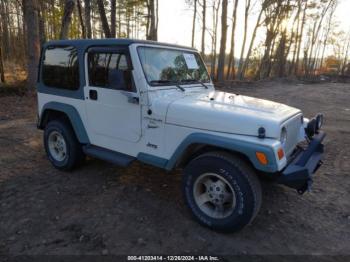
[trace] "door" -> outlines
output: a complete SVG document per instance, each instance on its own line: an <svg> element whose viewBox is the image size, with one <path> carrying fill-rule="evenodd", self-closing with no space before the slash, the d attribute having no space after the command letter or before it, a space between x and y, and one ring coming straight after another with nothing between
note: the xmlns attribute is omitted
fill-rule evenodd
<svg viewBox="0 0 350 262"><path fill-rule="evenodd" d="M108 147L109 142L114 143L110 139L115 139L132 142L137 142L141 136L141 110L137 91L133 81L131 60L127 48L110 48L96 47L88 50L85 59L85 68L87 72L87 85L84 90L85 96L87 118L92 136L91 142L96 145L112 148L114 146Z"/></svg>

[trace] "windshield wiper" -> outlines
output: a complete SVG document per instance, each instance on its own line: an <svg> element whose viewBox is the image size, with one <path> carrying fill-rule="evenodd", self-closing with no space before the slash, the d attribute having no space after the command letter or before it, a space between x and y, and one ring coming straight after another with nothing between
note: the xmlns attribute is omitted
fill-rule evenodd
<svg viewBox="0 0 350 262"><path fill-rule="evenodd" d="M173 84L179 89L184 92L185 90L184 88L179 85L179 82L168 80L153 80L149 82L152 84Z"/></svg>
<svg viewBox="0 0 350 262"><path fill-rule="evenodd" d="M202 82L198 80L194 79L184 79L179 82L186 83L198 83L200 84L207 89L208 89L208 86L206 85Z"/></svg>
<svg viewBox="0 0 350 262"><path fill-rule="evenodd" d="M167 80L153 80L149 82L152 84L161 84L168 83L172 83L175 81Z"/></svg>

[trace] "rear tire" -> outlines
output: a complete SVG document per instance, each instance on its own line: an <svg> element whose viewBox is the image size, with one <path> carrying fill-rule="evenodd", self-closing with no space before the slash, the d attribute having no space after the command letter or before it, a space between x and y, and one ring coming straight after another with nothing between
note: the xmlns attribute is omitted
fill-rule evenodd
<svg viewBox="0 0 350 262"><path fill-rule="evenodd" d="M73 129L70 124L63 120L53 120L48 123L45 128L44 133L44 144L47 156L50 161L55 168L66 171L71 170L83 161L85 157L81 145L77 139Z"/></svg>
<svg viewBox="0 0 350 262"><path fill-rule="evenodd" d="M203 225L218 231L229 232L237 231L253 221L257 214L261 206L262 194L260 182L252 167L243 159L225 152L210 152L199 156L190 162L184 171L183 182L183 190L186 202L196 219Z"/></svg>

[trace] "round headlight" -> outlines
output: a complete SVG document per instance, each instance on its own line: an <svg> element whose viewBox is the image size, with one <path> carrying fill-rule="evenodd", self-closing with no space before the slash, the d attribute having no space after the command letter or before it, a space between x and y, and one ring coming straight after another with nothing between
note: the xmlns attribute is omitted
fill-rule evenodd
<svg viewBox="0 0 350 262"><path fill-rule="evenodd" d="M323 124L323 116L322 114L318 114L316 117L316 122L317 130L321 129L321 128Z"/></svg>
<svg viewBox="0 0 350 262"><path fill-rule="evenodd" d="M284 146L286 142L287 138L287 131L285 127L283 127L281 131L280 140L281 144Z"/></svg>

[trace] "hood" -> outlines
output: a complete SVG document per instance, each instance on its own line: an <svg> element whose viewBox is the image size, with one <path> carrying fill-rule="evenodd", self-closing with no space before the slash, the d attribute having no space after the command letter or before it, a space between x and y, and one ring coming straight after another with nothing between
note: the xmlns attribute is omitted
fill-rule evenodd
<svg viewBox="0 0 350 262"><path fill-rule="evenodd" d="M208 93L190 94L181 98L177 99L170 103L166 117L166 123L187 127L200 129L204 130L237 134L257 136L259 127L264 127L266 131L266 137L275 138L279 138L282 123L293 116L300 113L300 110L286 105L266 100L224 92L216 91L212 91Z"/></svg>

